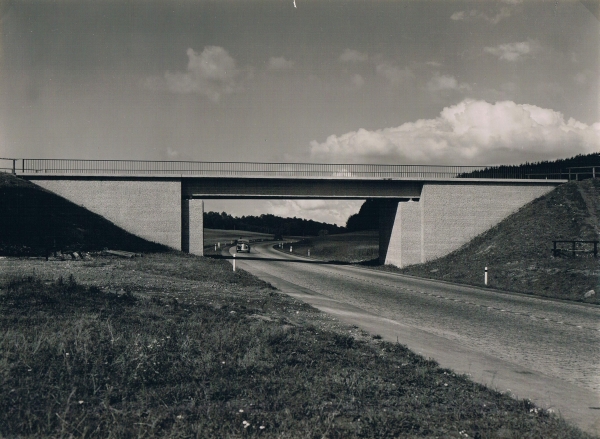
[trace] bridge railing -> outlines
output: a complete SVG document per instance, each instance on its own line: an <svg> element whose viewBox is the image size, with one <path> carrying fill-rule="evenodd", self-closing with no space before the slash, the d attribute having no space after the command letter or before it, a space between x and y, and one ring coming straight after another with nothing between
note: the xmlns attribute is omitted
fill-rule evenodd
<svg viewBox="0 0 600 439"><path fill-rule="evenodd" d="M265 177L307 177L352 178L493 178L501 179L556 178L553 176L535 176L527 175L524 170L516 167L410 165L338 164L294 163L223 162L173 161L109 160L45 159L17 159L12 164L16 173L30 174L92 175L97 174L112 175L159 175L194 176L242 176Z"/></svg>

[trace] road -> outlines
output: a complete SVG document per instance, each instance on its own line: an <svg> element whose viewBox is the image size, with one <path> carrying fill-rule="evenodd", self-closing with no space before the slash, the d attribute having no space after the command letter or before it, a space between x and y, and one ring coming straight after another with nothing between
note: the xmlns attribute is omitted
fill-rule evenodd
<svg viewBox="0 0 600 439"><path fill-rule="evenodd" d="M237 254L237 265L274 285L282 291L333 315L343 322L356 325L389 341L398 341L426 357L435 359L440 365L471 376L474 380L500 390L509 392L519 398L529 398L539 406L551 409L587 431L600 434L600 307L538 298L417 278L345 265L326 264L273 250L271 242L253 245L251 254Z"/></svg>

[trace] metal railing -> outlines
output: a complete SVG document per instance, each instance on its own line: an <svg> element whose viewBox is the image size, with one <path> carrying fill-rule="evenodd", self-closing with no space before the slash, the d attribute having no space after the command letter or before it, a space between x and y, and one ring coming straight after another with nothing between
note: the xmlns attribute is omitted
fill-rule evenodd
<svg viewBox="0 0 600 439"><path fill-rule="evenodd" d="M306 163L278 163L230 162L167 161L117 160L39 159L3 159L12 161L12 169L16 174L109 175L159 175L194 176L241 176L264 177L309 177L350 178L478 178L507 179L550 178L547 176L533 177L517 167L463 166L423 165L328 164Z"/></svg>
<svg viewBox="0 0 600 439"><path fill-rule="evenodd" d="M0 167L0 172L16 174L16 162L21 159L7 158L0 158L0 165L4 165ZM8 162L12 162L12 166L8 167L5 166Z"/></svg>
<svg viewBox="0 0 600 439"><path fill-rule="evenodd" d="M600 176L600 166L590 166L586 167L571 167L567 168L567 172L569 181L573 180L577 181L590 178L596 178L596 176Z"/></svg>

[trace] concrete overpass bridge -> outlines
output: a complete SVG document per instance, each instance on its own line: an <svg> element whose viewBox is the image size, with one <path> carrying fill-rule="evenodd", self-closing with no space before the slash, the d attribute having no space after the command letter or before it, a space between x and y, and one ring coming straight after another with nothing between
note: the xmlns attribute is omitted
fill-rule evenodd
<svg viewBox="0 0 600 439"><path fill-rule="evenodd" d="M534 199L545 194L567 180L530 178L515 171L495 170L482 166L445 166L213 162L84 160L56 159L11 159L13 173L105 217L124 229L146 239L198 255L203 255L203 199L379 199L380 261L400 267L427 261L450 253Z"/></svg>

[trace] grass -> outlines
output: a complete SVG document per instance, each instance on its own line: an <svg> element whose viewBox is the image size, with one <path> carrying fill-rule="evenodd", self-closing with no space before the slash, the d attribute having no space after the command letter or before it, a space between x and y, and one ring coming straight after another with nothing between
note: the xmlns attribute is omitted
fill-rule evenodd
<svg viewBox="0 0 600 439"><path fill-rule="evenodd" d="M317 258L334 262L357 263L363 263L369 261L377 260L379 253L379 236L378 231L364 231L333 235L327 235L302 239L298 242L294 243L292 247L293 253L306 256L310 248L310 256ZM286 246L286 253L290 248Z"/></svg>
<svg viewBox="0 0 600 439"><path fill-rule="evenodd" d="M51 262L13 259L1 261L0 320L0 437L160 437L375 438L417 437L526 438L583 438L590 437L530 403L496 392L447 370L397 344L386 343L339 324L309 306L277 292L241 269L233 273L228 262L170 253L127 260L103 257L89 261Z"/></svg>

